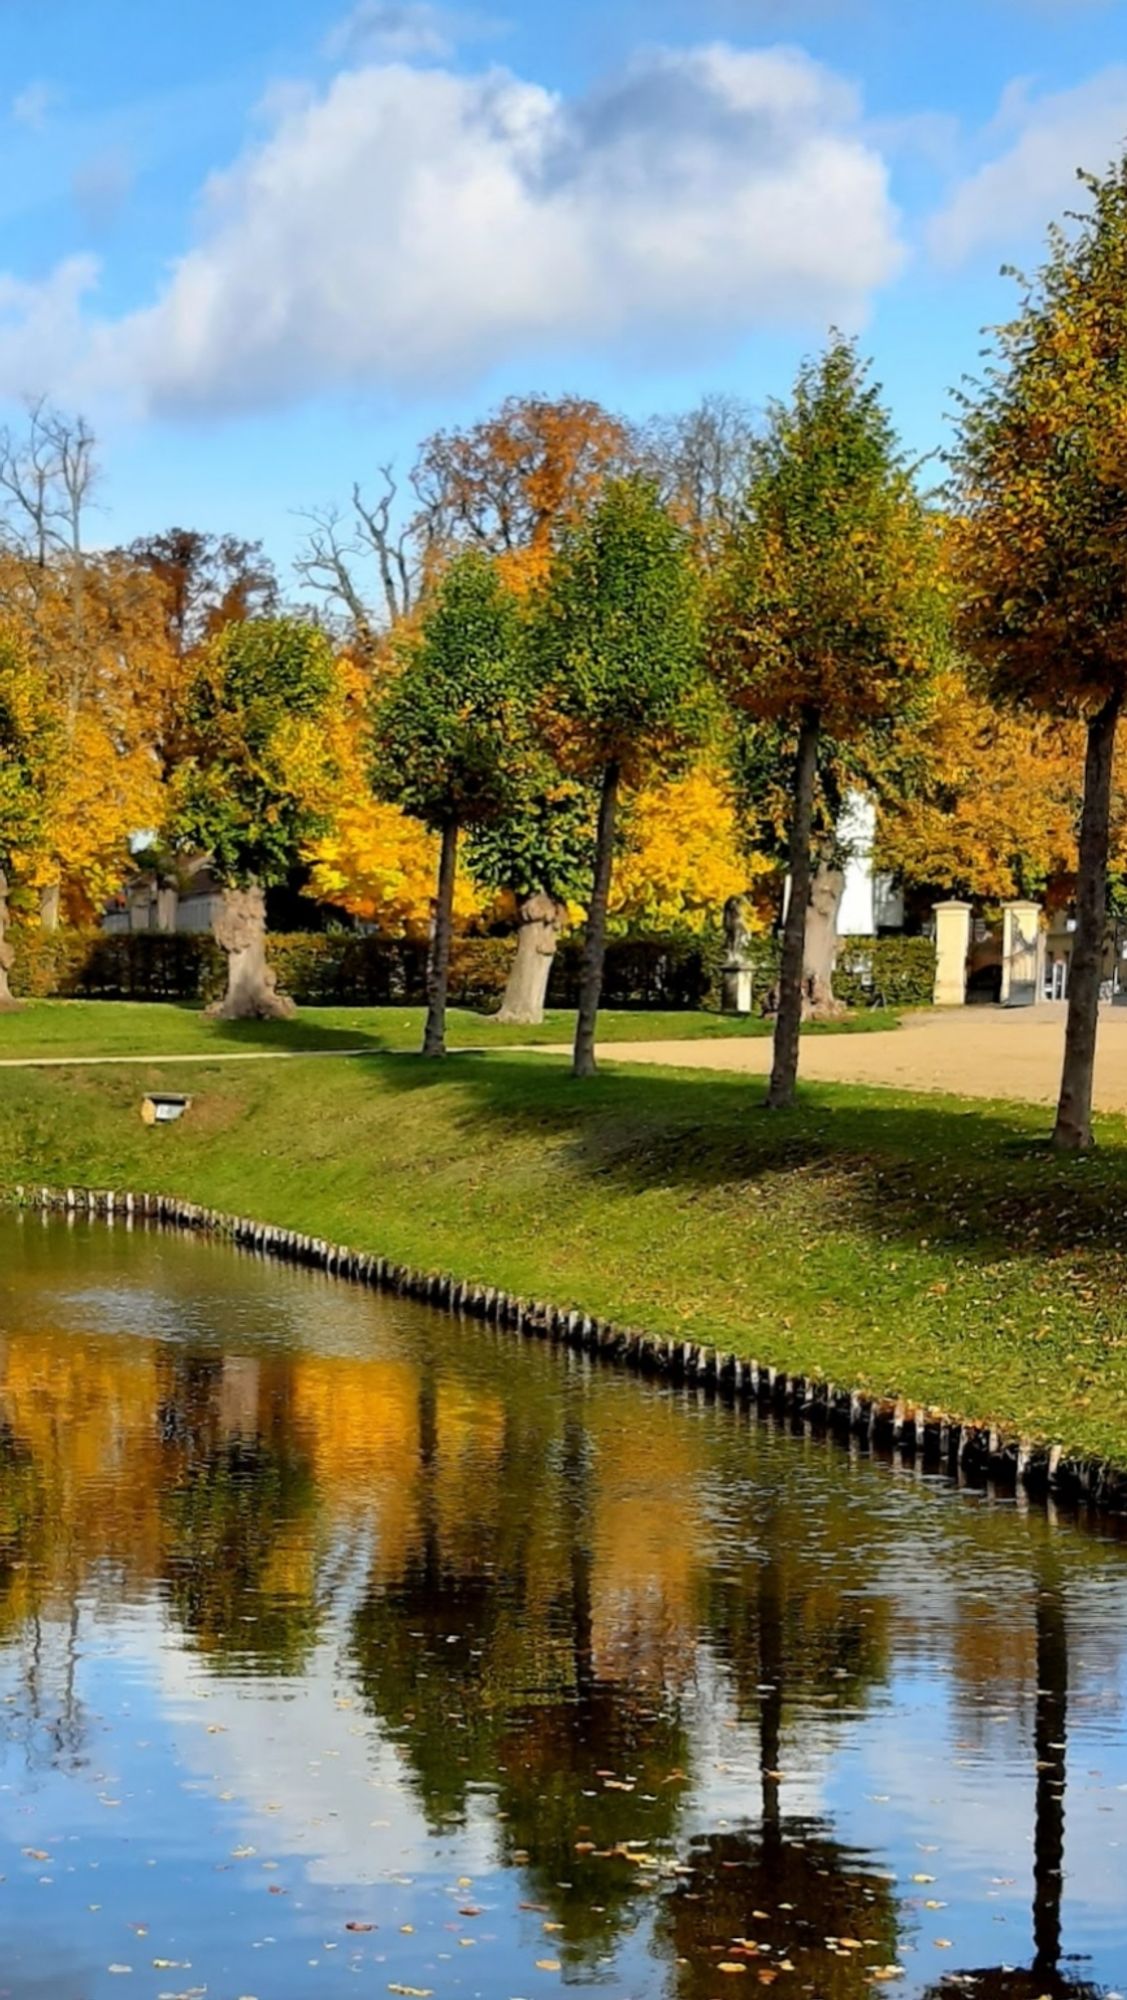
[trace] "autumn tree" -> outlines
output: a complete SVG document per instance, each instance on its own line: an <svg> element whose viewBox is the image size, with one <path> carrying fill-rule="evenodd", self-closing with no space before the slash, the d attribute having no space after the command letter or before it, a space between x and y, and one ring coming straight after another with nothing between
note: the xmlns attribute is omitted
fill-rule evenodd
<svg viewBox="0 0 1127 2000"><path fill-rule="evenodd" d="M339 694L337 665L327 637L305 621L278 617L225 625L199 654L185 702L186 755L171 781L167 835L173 848L189 854L206 854L225 892L215 935L228 957L227 992L212 1011L223 1019L275 1017L292 1012L292 1003L278 995L266 959L265 889L284 881L303 848L327 828L333 777L330 722Z"/></svg>
<svg viewBox="0 0 1127 2000"><path fill-rule="evenodd" d="M789 902L784 929L773 1067L767 1101L772 1108L792 1103L797 1076L806 928L812 876L811 835L820 753L826 737L845 745L909 708L927 678L941 635L933 529L896 442L890 421L852 345L836 337L820 359L803 364L789 405L773 404L757 451L745 508L728 542L712 597L710 647L717 679L737 711L761 722L790 725L797 737L788 833Z"/></svg>
<svg viewBox="0 0 1127 2000"><path fill-rule="evenodd" d="M607 483L591 512L565 534L535 609L532 631L542 722L564 769L598 786L599 798L592 886L588 897L583 977L572 1068L578 1078L595 1074L595 1034L602 978L620 788L640 785L675 764L702 734L703 710L699 670L700 594L687 536L661 504L652 482L637 475Z"/></svg>
<svg viewBox="0 0 1127 2000"><path fill-rule="evenodd" d="M44 676L49 701L60 724L59 765L50 819L37 855L35 883L48 929L59 914L73 921L89 921L119 887L130 866L129 839L135 831L155 827L162 814L163 744L180 704L184 674L167 642L161 593L155 579L117 552L83 558L81 657L72 650L73 611L69 565L50 558L43 569L24 552L0 549L0 605L9 624L21 634L30 658Z"/></svg>
<svg viewBox="0 0 1127 2000"><path fill-rule="evenodd" d="M372 722L384 683L374 684L364 661L346 653L340 663L343 699L332 720L330 747L335 771L329 826L304 849L302 859L309 872L306 894L374 925L386 936L425 936L431 920L438 849L437 837L399 807L374 796L370 784ZM483 896L463 867L456 876L454 922L466 922L483 912Z"/></svg>
<svg viewBox="0 0 1127 2000"><path fill-rule="evenodd" d="M414 476L429 540L437 549L477 549L501 559L510 582L543 575L560 533L576 524L596 499L607 479L625 470L635 451L626 425L592 400L570 396L556 399L535 395L508 398L495 413L467 429L436 433L422 445Z"/></svg>
<svg viewBox="0 0 1127 2000"><path fill-rule="evenodd" d="M929 894L998 901L1019 897L1041 898L1049 885L1075 875L1082 753L1078 753L1079 725L1074 721L994 703L969 680L960 663L953 660L938 676L924 717L911 730L899 782L880 793L874 861L880 869Z"/></svg>
<svg viewBox="0 0 1127 2000"><path fill-rule="evenodd" d="M715 926L718 913L731 896L745 894L771 866L764 856L748 851L734 801L733 791L716 745L707 745L685 770L657 776L622 802L620 850L616 861L608 912L608 929L614 933L698 933Z"/></svg>
<svg viewBox="0 0 1127 2000"><path fill-rule="evenodd" d="M278 608L278 580L260 542L251 542L230 534L219 535L175 526L165 531L135 539L124 553L133 565L154 575L162 588L169 642L178 658L183 659L228 623L273 616Z"/></svg>
<svg viewBox="0 0 1127 2000"><path fill-rule="evenodd" d="M445 1055L445 1027L453 905L460 832L501 817L514 801L528 735L526 676L520 606L489 557L469 551L450 564L422 614L417 630L404 637L401 668L377 706L374 721L372 777L376 795L417 819L441 840L429 971L428 1006L422 1053L434 1057Z"/></svg>
<svg viewBox="0 0 1127 2000"><path fill-rule="evenodd" d="M49 791L57 760L58 722L51 709L45 678L34 665L19 634L0 626L0 1010L14 1006L8 977L13 957L7 934L10 877L26 870L28 862L43 841L50 804Z"/></svg>
<svg viewBox="0 0 1127 2000"><path fill-rule="evenodd" d="M955 466L963 529L958 545L963 631L974 656L996 695L1033 710L1079 717L1086 730L1086 745L1074 940L1062 1079L1053 1143L1064 1151L1092 1146L1091 1107L1106 915L1106 877L1116 731L1127 690L1127 575L1122 558L1127 515L1127 172L1126 159L1101 179L1083 176L1092 203L1073 231L1053 228L1046 264L1025 292L1017 317L997 331L993 368L963 399Z"/></svg>

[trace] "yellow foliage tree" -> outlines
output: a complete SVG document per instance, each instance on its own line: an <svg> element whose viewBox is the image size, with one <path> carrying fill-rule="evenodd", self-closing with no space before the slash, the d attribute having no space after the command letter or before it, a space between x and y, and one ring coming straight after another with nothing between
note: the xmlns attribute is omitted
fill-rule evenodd
<svg viewBox="0 0 1127 2000"><path fill-rule="evenodd" d="M738 821L729 789L721 772L707 760L683 774L637 792L627 803L624 850L615 873L610 908L611 928L620 932L629 929L702 931L714 924L727 899L751 889L756 879L772 872L772 865L765 857L745 855Z"/></svg>
<svg viewBox="0 0 1127 2000"><path fill-rule="evenodd" d="M310 866L309 894L379 927L385 935L424 936L431 920L439 838L398 808L374 799L369 785L367 742L371 726L372 682L355 659L343 662L344 700L333 720L333 763L338 774L332 805L332 830L310 846L304 857ZM455 920L464 925L481 913L485 900L464 868L458 868L454 906Z"/></svg>
<svg viewBox="0 0 1127 2000"><path fill-rule="evenodd" d="M876 865L934 893L996 900L1043 893L1050 880L1074 873L1080 802L1080 731L1075 723L999 707L973 689L956 666L937 676L931 712L908 745L905 768L919 767L919 781L881 796Z"/></svg>
<svg viewBox="0 0 1127 2000"><path fill-rule="evenodd" d="M77 610L72 565L38 565L17 554L0 558L0 605L42 672L59 725L61 745L57 789L29 883L41 892L48 923L62 913L74 920L89 920L119 887L130 866L128 836L159 824L164 774L184 672L169 643L162 592L158 580L120 554L83 560L81 606Z"/></svg>

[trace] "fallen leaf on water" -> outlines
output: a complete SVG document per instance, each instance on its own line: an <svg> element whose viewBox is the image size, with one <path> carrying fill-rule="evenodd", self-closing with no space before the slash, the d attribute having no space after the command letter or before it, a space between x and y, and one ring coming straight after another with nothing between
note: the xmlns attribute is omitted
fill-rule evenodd
<svg viewBox="0 0 1127 2000"><path fill-rule="evenodd" d="M352 1920L345 1923L346 1932L365 1933L372 1932L376 1927L374 1923L364 1921Z"/></svg>
<svg viewBox="0 0 1127 2000"><path fill-rule="evenodd" d="M561 1968L559 1959L541 1959L536 1961L536 1968L548 1972L558 1972Z"/></svg>

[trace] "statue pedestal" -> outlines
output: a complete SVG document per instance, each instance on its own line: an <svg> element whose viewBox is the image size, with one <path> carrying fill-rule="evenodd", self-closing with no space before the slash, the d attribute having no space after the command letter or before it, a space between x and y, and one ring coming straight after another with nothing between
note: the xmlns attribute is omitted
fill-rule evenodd
<svg viewBox="0 0 1127 2000"><path fill-rule="evenodd" d="M750 1015L753 1010L753 978L751 968L740 961L730 961L723 967L721 985L721 998L722 1010L725 1014Z"/></svg>

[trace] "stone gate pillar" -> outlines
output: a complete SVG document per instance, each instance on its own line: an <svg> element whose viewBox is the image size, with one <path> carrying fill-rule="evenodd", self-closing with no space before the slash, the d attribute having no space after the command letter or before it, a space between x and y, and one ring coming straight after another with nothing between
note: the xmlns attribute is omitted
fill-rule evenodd
<svg viewBox="0 0 1127 2000"><path fill-rule="evenodd" d="M967 961L969 948L972 904L960 901L949 901L934 905L933 911L936 931L936 968L933 1001L934 1006L962 1006L966 999Z"/></svg>
<svg viewBox="0 0 1127 2000"><path fill-rule="evenodd" d="M1042 999L1044 978L1044 942L1040 924L1041 906L1026 900L1013 900L1003 904L1001 1004L1008 1006L1033 1005Z"/></svg>

